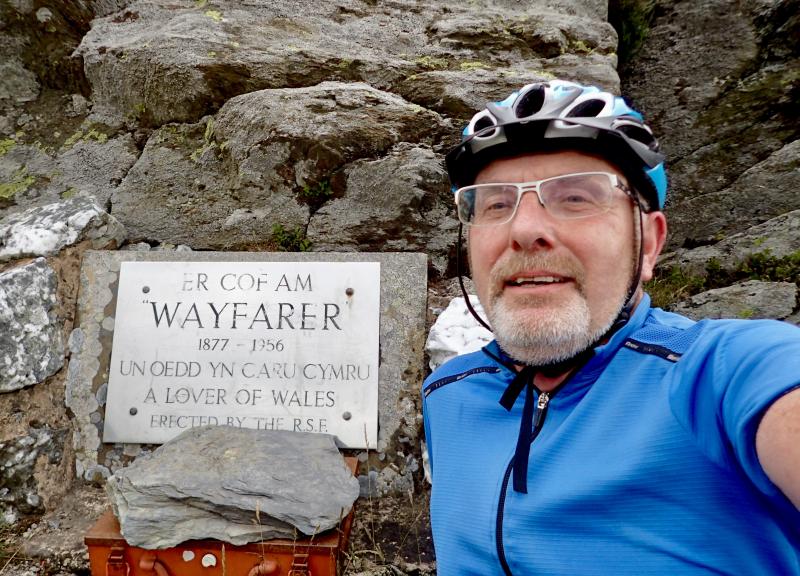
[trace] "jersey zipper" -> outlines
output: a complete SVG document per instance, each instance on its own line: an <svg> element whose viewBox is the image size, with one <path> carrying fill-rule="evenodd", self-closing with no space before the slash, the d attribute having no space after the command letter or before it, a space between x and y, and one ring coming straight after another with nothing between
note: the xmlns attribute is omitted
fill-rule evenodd
<svg viewBox="0 0 800 576"><path fill-rule="evenodd" d="M513 576L505 556L503 540L503 521L504 511L507 489L513 466L513 455L507 467L503 479L500 493L496 523L496 546L499 560L504 572L505 576ZM538 435L543 425L551 395L546 392L539 392L537 400L536 409L533 416L533 426L530 441L532 443ZM558 388L552 392L554 394Z"/></svg>

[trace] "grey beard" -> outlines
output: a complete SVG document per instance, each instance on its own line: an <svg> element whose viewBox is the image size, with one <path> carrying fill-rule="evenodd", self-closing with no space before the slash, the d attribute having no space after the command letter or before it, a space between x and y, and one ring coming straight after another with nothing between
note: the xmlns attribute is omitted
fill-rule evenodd
<svg viewBox="0 0 800 576"><path fill-rule="evenodd" d="M526 321L518 310L525 307L525 303L516 310L509 308L502 297L495 298L487 313L495 336L504 352L520 363L533 366L540 366L563 361L574 357L594 344L609 331L625 304L625 295L621 296L613 314L608 318L594 331L590 330L591 319L587 301L577 294L573 301L545 317L539 317L531 321ZM536 302L530 302L530 309L535 310Z"/></svg>

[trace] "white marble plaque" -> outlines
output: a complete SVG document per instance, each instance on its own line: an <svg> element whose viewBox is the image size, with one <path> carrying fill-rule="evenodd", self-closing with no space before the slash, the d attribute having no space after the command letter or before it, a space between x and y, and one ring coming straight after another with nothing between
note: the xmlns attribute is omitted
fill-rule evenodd
<svg viewBox="0 0 800 576"><path fill-rule="evenodd" d="M104 442L163 443L188 428L203 425L231 425L251 428L324 432L336 435L343 446L353 448L376 447L377 435L380 285L380 263L374 262L125 262L121 265L103 438Z"/></svg>

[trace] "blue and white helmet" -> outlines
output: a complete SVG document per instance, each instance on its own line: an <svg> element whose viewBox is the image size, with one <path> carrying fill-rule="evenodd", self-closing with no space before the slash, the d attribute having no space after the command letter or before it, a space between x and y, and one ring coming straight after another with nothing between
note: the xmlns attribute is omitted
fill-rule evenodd
<svg viewBox="0 0 800 576"><path fill-rule="evenodd" d="M528 84L502 101L488 104L485 109L475 115L463 131L461 144L447 154L446 163L451 182L455 188L473 183L479 171L493 160L525 153L574 149L602 156L618 167L646 202L645 210L662 210L666 199L667 183L663 156L659 151L659 145L640 113L630 108L622 98L593 86L585 86L567 81L555 80L550 82Z"/></svg>

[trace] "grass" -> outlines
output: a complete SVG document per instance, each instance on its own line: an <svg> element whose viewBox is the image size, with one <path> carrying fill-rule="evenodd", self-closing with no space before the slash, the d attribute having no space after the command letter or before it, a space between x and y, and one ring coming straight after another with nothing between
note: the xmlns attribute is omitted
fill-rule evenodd
<svg viewBox="0 0 800 576"><path fill-rule="evenodd" d="M279 251L292 252L303 252L310 251L312 245L311 241L307 239L305 232L300 228L289 230L285 228L280 224L275 224L272 229L272 233L271 240Z"/></svg>

